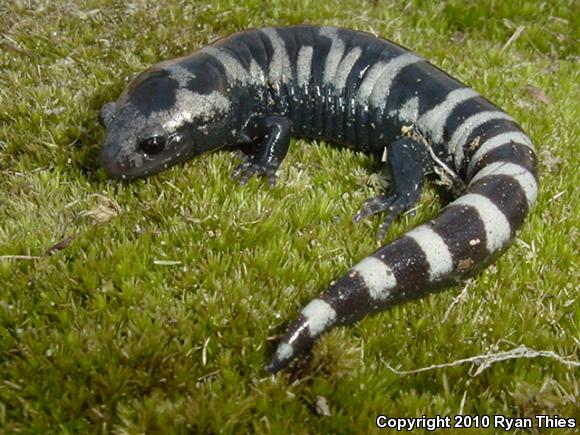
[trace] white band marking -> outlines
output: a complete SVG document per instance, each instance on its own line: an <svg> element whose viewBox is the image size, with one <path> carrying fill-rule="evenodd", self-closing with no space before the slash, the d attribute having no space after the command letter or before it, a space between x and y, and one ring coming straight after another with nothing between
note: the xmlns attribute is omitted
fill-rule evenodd
<svg viewBox="0 0 580 435"><path fill-rule="evenodd" d="M387 97L389 96L392 84L401 71L406 67L412 64L422 61L423 59L412 53L404 53L388 62L382 70L380 75L375 82L369 98L370 104L375 107L381 107L385 105Z"/></svg>
<svg viewBox="0 0 580 435"><path fill-rule="evenodd" d="M319 334L336 319L337 312L326 302L320 299L313 299L301 312L307 320L310 336L313 337Z"/></svg>
<svg viewBox="0 0 580 435"><path fill-rule="evenodd" d="M286 360L293 354L294 350L292 346L286 343L280 343L276 351L276 358L280 361L284 361Z"/></svg>
<svg viewBox="0 0 580 435"><path fill-rule="evenodd" d="M223 65L228 81L233 82L239 82L243 83L254 82L253 78L239 62L239 61L225 51L213 46L206 46L200 51L213 57Z"/></svg>
<svg viewBox="0 0 580 435"><path fill-rule="evenodd" d="M529 147L533 152L534 148L531 141L528 136L521 132L517 131L512 131L510 132L502 133L487 140L478 148L471 158L468 167L468 173L470 173L477 162L487 153L497 148L510 143L515 143L524 145Z"/></svg>
<svg viewBox="0 0 580 435"><path fill-rule="evenodd" d="M358 272L364 281L369 291L371 298L378 300L385 300L389 295L389 290L394 288L397 283L392 269L380 260L371 256L364 259L351 269Z"/></svg>
<svg viewBox="0 0 580 435"><path fill-rule="evenodd" d="M324 36L331 39L332 43L328 55L327 55L323 73L323 82L327 85L331 83L337 71L340 62L344 54L345 48L344 42L338 37L338 33L336 28L328 27L322 27L319 32L321 36Z"/></svg>
<svg viewBox="0 0 580 435"><path fill-rule="evenodd" d="M460 103L480 95L475 91L468 88L461 88L450 92L447 96L445 100L421 116L417 124L420 129L430 135L434 143L439 144L443 142L444 127L452 111L460 104Z"/></svg>
<svg viewBox="0 0 580 435"><path fill-rule="evenodd" d="M273 49L273 53L269 69L269 77L274 82L285 83L292 79L292 69L285 43L278 33L274 28L265 28L260 30L270 39Z"/></svg>
<svg viewBox="0 0 580 435"><path fill-rule="evenodd" d="M426 225L422 225L405 234L417 242L425 254L429 267L429 280L434 281L441 276L449 272L453 269L453 262L451 254L447 245L439 234L438 234Z"/></svg>
<svg viewBox="0 0 580 435"><path fill-rule="evenodd" d="M497 110L479 112L466 119L461 125L457 127L450 140L447 146L450 154L453 154L456 167L461 167L464 154L464 148L466 145L466 141L476 128L490 121L497 120L505 120L514 121L511 117L505 113Z"/></svg>
<svg viewBox="0 0 580 435"><path fill-rule="evenodd" d="M484 177L498 175L506 175L511 177L519 183L526 196L528 205L531 209L536 200L538 187L537 182L533 175L525 168L519 165L509 162L504 162L500 161L489 164L479 171L470 181L470 185Z"/></svg>
<svg viewBox="0 0 580 435"><path fill-rule="evenodd" d="M477 211L484 225L486 236L486 245L487 249L490 254L495 252L505 245L511 236L511 227L509 222L505 216L493 202L488 198L479 194L466 194L452 202L447 206L471 206Z"/></svg>
<svg viewBox="0 0 580 435"><path fill-rule="evenodd" d="M360 47L356 47L348 52L344 57L340 63L338 67L334 78L332 82L335 88L340 92L344 90L349 75L354 65L361 55L362 51Z"/></svg>
<svg viewBox="0 0 580 435"><path fill-rule="evenodd" d="M160 112L155 115L159 120L164 120L169 119L163 125L164 129L170 132L175 130L184 124L199 119L210 120L218 114L224 114L230 110L231 103L229 99L218 91L214 91L209 94L201 94L185 89L180 89L175 93L176 98L175 102L170 109Z"/></svg>
<svg viewBox="0 0 580 435"><path fill-rule="evenodd" d="M311 75L312 64L313 48L312 46L304 46L299 49L297 64L297 83L299 87L307 87L310 81Z"/></svg>

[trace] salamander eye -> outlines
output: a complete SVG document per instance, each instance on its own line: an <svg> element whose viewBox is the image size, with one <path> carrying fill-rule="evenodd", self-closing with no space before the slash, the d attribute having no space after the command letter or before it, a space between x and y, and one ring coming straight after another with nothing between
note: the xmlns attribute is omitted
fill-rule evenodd
<svg viewBox="0 0 580 435"><path fill-rule="evenodd" d="M164 148L166 144L166 136L152 136L142 140L139 144L139 148L147 154L156 154L161 152Z"/></svg>

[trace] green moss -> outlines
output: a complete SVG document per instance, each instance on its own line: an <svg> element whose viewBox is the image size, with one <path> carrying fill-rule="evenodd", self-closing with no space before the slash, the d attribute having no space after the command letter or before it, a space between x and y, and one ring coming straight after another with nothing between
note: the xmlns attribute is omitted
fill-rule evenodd
<svg viewBox="0 0 580 435"><path fill-rule="evenodd" d="M412 369L524 345L578 358L578 279L574 272L578 245L576 224L579 213L577 47L578 18L572 1L524 2L328 1L217 1L210 3L148 5L144 2L14 2L0 13L0 254L32 257L0 261L0 430L7 433L166 432L359 432L373 429L376 414L406 417L456 413L518 416L546 412L571 417L577 409L578 373L549 358L500 362L473 378L467 365L400 377L385 367ZM350 218L374 189L369 176L378 166L367 157L320 143L295 142L280 174L278 188L267 189L256 179L241 187L229 178L236 159L224 153L203 157L145 181L123 185L106 179L96 159L103 132L96 122L99 106L119 94L129 77L158 60L183 55L216 38L246 27L302 23L342 25L379 34L412 48L487 96L515 117L535 141L543 162L540 167L542 186L537 206L515 244L496 263L471 282L465 296L450 308L461 287L399 307L329 333L318 344L299 382L264 375L263 367L272 352L271 340L304 304L358 260L374 250L379 218L355 226ZM389 233L390 239L435 214L441 200L429 189L415 217L403 216ZM108 208L109 221L95 223L99 194L116 200L121 212ZM553 103L536 102L524 89L527 84L543 89ZM72 235L70 243L50 256L45 254L53 245ZM316 411L320 396L327 401L331 419ZM520 37L503 48L519 26L525 27Z"/></svg>

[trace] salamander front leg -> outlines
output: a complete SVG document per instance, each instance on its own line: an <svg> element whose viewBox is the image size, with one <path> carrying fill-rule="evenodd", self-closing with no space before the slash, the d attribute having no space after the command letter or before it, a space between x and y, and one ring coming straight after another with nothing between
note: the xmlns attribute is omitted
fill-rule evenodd
<svg viewBox="0 0 580 435"><path fill-rule="evenodd" d="M383 240L390 226L397 216L413 207L419 200L425 181L425 174L432 171L432 163L426 147L409 138L401 138L388 147L388 164L392 179L392 186L389 193L375 196L367 200L353 218L354 222L358 222L367 216L388 211L388 214L378 230L377 240Z"/></svg>
<svg viewBox="0 0 580 435"><path fill-rule="evenodd" d="M267 177L270 185L274 187L276 179L276 171L287 153L289 148L291 128L291 123L287 118L272 115L265 118L252 125L250 135L257 138L257 146L254 146L255 150L255 154L246 161L237 166L232 175L234 179L238 179L243 185L254 175Z"/></svg>

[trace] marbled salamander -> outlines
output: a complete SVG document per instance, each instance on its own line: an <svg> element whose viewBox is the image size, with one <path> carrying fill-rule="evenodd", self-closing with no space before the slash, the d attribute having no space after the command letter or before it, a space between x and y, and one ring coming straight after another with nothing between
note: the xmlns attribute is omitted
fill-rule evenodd
<svg viewBox="0 0 580 435"><path fill-rule="evenodd" d="M366 257L305 307L282 339L267 370L275 373L308 349L323 332L336 325L354 322L366 315L410 299L417 298L476 273L512 239L537 197L536 157L532 143L510 116L470 89L420 57L391 42L362 32L330 27L300 26L251 30L233 34L189 56L157 64L136 77L116 101L102 106L100 118L107 131L101 157L105 169L113 178L128 179L148 176L202 153L227 147L241 149L248 158L235 169L234 176L244 182L254 175L266 176L273 185L277 169L287 153L291 137L323 138L387 160L392 179L391 191L369 199L355 216L354 220L385 211L387 216L379 231L381 239L394 218L417 203L427 174L445 169L463 183L463 192L436 217Z"/></svg>

